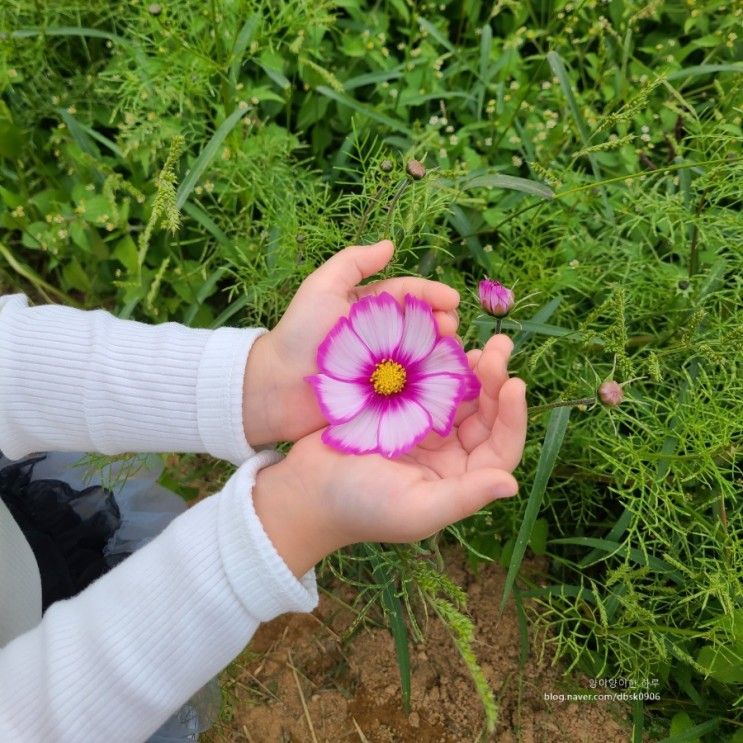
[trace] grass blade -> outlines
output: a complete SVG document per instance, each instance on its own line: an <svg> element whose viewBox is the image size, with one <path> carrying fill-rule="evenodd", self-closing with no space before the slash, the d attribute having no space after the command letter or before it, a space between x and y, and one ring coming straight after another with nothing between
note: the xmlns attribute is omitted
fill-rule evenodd
<svg viewBox="0 0 743 743"><path fill-rule="evenodd" d="M556 296L543 305L533 316L530 321L533 323L543 323L549 319L558 307L562 300L562 296ZM514 345L514 352L519 349L532 333L529 329L525 329L513 339Z"/></svg>
<svg viewBox="0 0 743 743"><path fill-rule="evenodd" d="M317 92L335 101L340 104L349 108L393 130L411 136L411 131L403 122L388 116L378 111L372 107L362 103L344 94L322 85L315 88Z"/></svg>
<svg viewBox="0 0 743 743"><path fill-rule="evenodd" d="M367 544L365 546L373 566L373 575L376 581L382 588L381 599L384 610L389 622L389 628L392 634L395 646L400 677L404 708L406 713L410 713L411 685L411 675L407 627L405 623L402 603L393 590L393 582L384 564L371 546Z"/></svg>
<svg viewBox="0 0 743 743"><path fill-rule="evenodd" d="M199 310L206 300L214 291L218 282L228 273L227 267L220 267L213 271L206 280L199 288L196 294L195 300L189 308L184 317L183 321L185 325L190 326Z"/></svg>
<svg viewBox="0 0 743 743"><path fill-rule="evenodd" d="M558 78L559 83L567 102L568 107L575 122L584 148L591 147L591 136L587 123L583 117L574 94L562 59L557 52L551 51L546 56L554 75ZM587 155L596 180L601 180L602 176L598 161L593 152ZM612 217L613 210L603 189L601 190L606 215Z"/></svg>
<svg viewBox="0 0 743 743"><path fill-rule="evenodd" d="M489 22L482 27L480 47L480 54L479 71L477 89L477 96L476 113L478 118L482 118L483 107L488 84L491 76L490 67L490 57L492 46L492 29Z"/></svg>
<svg viewBox="0 0 743 743"><path fill-rule="evenodd" d="M213 322L210 327L212 329L216 329L223 326L227 321L245 307L255 300L254 292L248 292L243 294L234 302L229 305Z"/></svg>
<svg viewBox="0 0 743 743"><path fill-rule="evenodd" d="M669 578L681 586L684 582L680 574L662 559L649 555L636 548L630 548L626 545L619 542L615 542L604 539L588 537L567 537L551 539L550 544L566 544L585 547L589 547L606 552L608 557L615 555L624 557L628 555L632 559L641 565L649 567L660 573L668 574Z"/></svg>
<svg viewBox="0 0 743 743"><path fill-rule="evenodd" d="M462 185L463 189L482 188L497 188L509 190L515 190L545 199L552 199L555 195L554 191L543 183L529 179L513 176L497 174L487 174L485 175L477 176L469 180Z"/></svg>
<svg viewBox="0 0 743 743"><path fill-rule="evenodd" d="M449 52L455 55L456 51L451 43L437 27L425 18L419 17L418 20L421 29L424 30Z"/></svg>
<svg viewBox="0 0 743 743"><path fill-rule="evenodd" d="M227 136L249 109L237 107L225 120L215 132L201 152L187 175L178 189L176 196L176 207L180 210L185 204L201 176L217 154L220 147Z"/></svg>
<svg viewBox="0 0 743 743"><path fill-rule="evenodd" d="M190 216L196 221L220 243L226 247L231 247L232 243L227 236L205 211L191 202L184 204L183 211Z"/></svg>
<svg viewBox="0 0 743 743"><path fill-rule="evenodd" d="M56 112L60 115L74 140L83 152L95 158L100 156L100 152L88 133L83 128L77 120L65 108L57 108Z"/></svg>
<svg viewBox="0 0 743 743"><path fill-rule="evenodd" d="M244 52L251 40L258 25L259 17L254 13L243 25L235 41L232 52L232 60L229 71L229 79L233 86L237 83L238 76L242 65L243 57Z"/></svg>
<svg viewBox="0 0 743 743"><path fill-rule="evenodd" d="M554 75L558 78L559 83L567 102L571 114L575 122L582 142L585 148L590 145L591 136L586 122L581 113L575 97L562 59L557 52L552 51L547 54L547 58ZM601 178L597 172L597 178Z"/></svg>
<svg viewBox="0 0 743 743"><path fill-rule="evenodd" d="M516 609L520 644L519 655L519 662L520 668L524 668L528 659L530 645L528 631L528 623L525 611L523 606L522 595L518 589L514 589L514 598Z"/></svg>
<svg viewBox="0 0 743 743"><path fill-rule="evenodd" d="M630 523L632 514L628 508L625 508L623 512L606 537L606 541L611 542L618 542L619 538L623 535ZM579 562L579 567L583 569L587 567L601 555L601 550L595 548Z"/></svg>
<svg viewBox="0 0 743 743"><path fill-rule="evenodd" d="M542 502L546 487L555 464L566 432L571 410L568 406L555 409L551 412L534 479L524 515L516 540L511 558L500 604L501 611L504 607L519 570Z"/></svg>
<svg viewBox="0 0 743 743"><path fill-rule="evenodd" d="M720 724L720 720L715 718L689 728L683 732L660 740L659 743L688 743L697 740L702 736L718 728Z"/></svg>
<svg viewBox="0 0 743 743"><path fill-rule="evenodd" d="M679 79L689 78L702 75L723 72L728 72L739 73L743 72L743 63L731 63L727 64L703 64L691 66L687 68L673 72L664 77L668 81Z"/></svg>
<svg viewBox="0 0 743 743"><path fill-rule="evenodd" d="M37 290L46 299L50 302L52 301L47 294L54 296L64 304L74 306L78 306L76 302L59 290L47 282L41 277L30 267L16 259L11 251L2 243L0 243L0 256L4 258L11 269L34 285Z"/></svg>
<svg viewBox="0 0 743 743"><path fill-rule="evenodd" d="M448 220L451 225L464 240L472 256L486 272L490 272L490 261L482 246L480 241L476 233L476 229L472 224L469 218L461 206L454 204L451 208ZM492 326L496 323L493 321Z"/></svg>
<svg viewBox="0 0 743 743"><path fill-rule="evenodd" d="M400 78L404 74L402 65L389 70L384 70L362 74L344 81L344 89L348 91L362 86L374 84Z"/></svg>
<svg viewBox="0 0 743 743"><path fill-rule="evenodd" d="M632 731L632 743L643 743L644 737L644 707L642 699L637 699L632 702L632 720L633 724Z"/></svg>
<svg viewBox="0 0 743 743"><path fill-rule="evenodd" d="M127 46L131 44L125 39L115 34L97 29L82 27L53 27L49 28L33 27L19 29L10 33L10 37L19 39L22 38L31 38L37 36L77 36L106 39Z"/></svg>

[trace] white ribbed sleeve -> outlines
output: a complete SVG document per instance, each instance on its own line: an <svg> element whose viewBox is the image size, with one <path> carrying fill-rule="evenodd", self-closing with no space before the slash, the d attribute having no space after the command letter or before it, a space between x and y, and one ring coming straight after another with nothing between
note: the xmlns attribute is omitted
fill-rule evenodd
<svg viewBox="0 0 743 743"><path fill-rule="evenodd" d="M243 649L260 623L286 611L310 611L318 604L314 570L297 580L276 552L254 511L250 494L258 469L279 459L274 452L261 452L242 465L219 493L202 501L174 520L163 533L72 599L51 605L39 627L15 639L0 651L0 740L15 742L98 741L132 743L144 740L199 688L224 667Z"/></svg>
<svg viewBox="0 0 743 743"><path fill-rule="evenodd" d="M254 453L245 438L242 417L242 382L250 348L263 329L222 328L215 330L192 329L176 323L153 325L120 319L102 310L86 311L55 305L28 307L25 295L17 294L0 298L0 449L13 460L37 451L94 451L110 454L129 452L205 452L239 465Z"/></svg>
<svg viewBox="0 0 743 743"><path fill-rule="evenodd" d="M30 308L24 295L0 296L0 449L12 459L37 451L97 451L109 454L130 451L204 451L241 465L222 490L177 517L160 535L74 598L51 605L40 624L0 648L0 741L43 743L78 741L135 742L147 739L162 723L243 649L259 624L287 611L310 611L318 604L314 570L297 580L275 549L253 509L251 493L258 470L279 460L274 451L253 452L245 439L242 420L242 389L247 357L260 330L194 330L172 323L153 326L118 319L103 311L87 312L51 305ZM17 576L24 555L17 549L4 553L1 566ZM15 598L0 590L0 613Z"/></svg>

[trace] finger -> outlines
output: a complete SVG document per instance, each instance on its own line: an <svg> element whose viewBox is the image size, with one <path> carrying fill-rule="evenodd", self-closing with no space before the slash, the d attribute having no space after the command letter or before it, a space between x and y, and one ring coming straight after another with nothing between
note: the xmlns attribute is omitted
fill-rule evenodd
<svg viewBox="0 0 743 743"><path fill-rule="evenodd" d="M383 240L375 244L364 246L352 246L342 249L311 274L307 281L312 283L316 288L335 293L346 293L364 279L383 269L391 260L394 250L394 244L389 240Z"/></svg>
<svg viewBox="0 0 743 743"><path fill-rule="evenodd" d="M511 474L499 469L485 468L438 480L422 482L412 489L400 503L404 505L404 514L400 513L400 523L408 523L415 533L407 535L412 540L424 538L447 526L475 513L497 498L513 497L518 491L518 484Z"/></svg>
<svg viewBox="0 0 743 743"><path fill-rule="evenodd" d="M470 455L468 466L475 467L497 467L510 472L517 466L522 457L526 434L527 424L526 385L520 378L511 378L501 387L498 403L498 415L493 425L488 439L478 446Z"/></svg>
<svg viewBox="0 0 743 743"><path fill-rule="evenodd" d="M445 336L451 336L456 333L458 326L458 315L456 310L450 310L446 311L433 311L435 321L440 335Z"/></svg>
<svg viewBox="0 0 743 743"><path fill-rule="evenodd" d="M478 364L477 373L483 388L489 398L497 401L501 387L509 377L507 367L513 347L513 342L509 337L503 334L498 334L489 339L483 350L483 355ZM494 416L489 423L493 424Z"/></svg>
<svg viewBox="0 0 743 743"><path fill-rule="evenodd" d="M499 450L499 466L510 472L517 466L522 458L526 435L528 418L526 398L526 384L520 378L511 378L503 386L500 391L498 416L493 427L489 443L493 449Z"/></svg>
<svg viewBox="0 0 743 743"><path fill-rule="evenodd" d="M436 281L413 277L399 277L377 281L358 288L356 293L360 297L371 295L377 295L384 291L390 294L402 304L407 293L430 304L434 310L440 310L444 311L456 309L460 301L459 293L451 287Z"/></svg>
<svg viewBox="0 0 743 743"><path fill-rule="evenodd" d="M481 390L477 405L477 414L462 420L458 433L460 441L467 452L471 452L478 446L489 438L494 423L497 417L499 404L498 400L499 392L508 378L508 363L513 346L512 340L503 334L492 337L487 343L474 370L481 383Z"/></svg>

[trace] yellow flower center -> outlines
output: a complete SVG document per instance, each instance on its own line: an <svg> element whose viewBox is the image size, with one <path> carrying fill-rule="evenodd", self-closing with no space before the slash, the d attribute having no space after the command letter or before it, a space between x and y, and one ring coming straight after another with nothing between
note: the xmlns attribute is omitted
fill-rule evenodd
<svg viewBox="0 0 743 743"><path fill-rule="evenodd" d="M406 381L406 372L402 365L390 359L385 359L378 363L370 378L374 391L381 395L388 396L399 392L404 388Z"/></svg>

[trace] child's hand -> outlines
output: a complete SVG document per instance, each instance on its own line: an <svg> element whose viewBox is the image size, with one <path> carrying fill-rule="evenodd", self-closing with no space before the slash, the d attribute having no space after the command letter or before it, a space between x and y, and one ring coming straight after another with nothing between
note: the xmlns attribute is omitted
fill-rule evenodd
<svg viewBox="0 0 743 743"><path fill-rule="evenodd" d="M516 495L518 485L511 473L521 459L526 434L527 412L524 382L507 376L507 363L513 346L509 338L501 334L490 339L483 351L471 351L467 357L482 386L479 398L461 405L451 434L444 439L433 433L399 460L388 460L378 454L355 456L338 453L324 444L318 431L300 440L283 461L260 472L253 495L255 509L277 549L295 575L300 576L323 557L341 546L364 541L408 542L420 540L484 507L494 499Z"/></svg>
<svg viewBox="0 0 743 743"><path fill-rule="evenodd" d="M296 440L325 426L326 421L319 408L314 391L303 377L316 372L316 350L339 317L348 315L351 305L361 297L386 291L402 302L405 294L409 293L432 304L440 335L454 335L458 324L456 310L459 300L457 291L440 283L412 277L389 279L358 287L361 280L381 270L391 259L394 247L388 239L371 246L349 247L339 252L304 281L276 328L257 340L249 356L243 398L243 414L246 439L253 446L281 440Z"/></svg>

